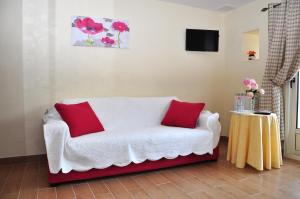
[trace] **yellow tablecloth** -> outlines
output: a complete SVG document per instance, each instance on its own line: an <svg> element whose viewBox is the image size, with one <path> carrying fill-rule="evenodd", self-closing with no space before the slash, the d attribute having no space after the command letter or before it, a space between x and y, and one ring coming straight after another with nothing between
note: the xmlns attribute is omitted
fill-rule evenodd
<svg viewBox="0 0 300 199"><path fill-rule="evenodd" d="M275 168L279 168L282 164L281 142L279 132L279 125L275 114L267 115L261 115L249 113L244 113L232 112L231 116L231 120L229 132L229 138L227 156L227 160L234 164L239 168L244 168L246 163L259 170Z"/></svg>

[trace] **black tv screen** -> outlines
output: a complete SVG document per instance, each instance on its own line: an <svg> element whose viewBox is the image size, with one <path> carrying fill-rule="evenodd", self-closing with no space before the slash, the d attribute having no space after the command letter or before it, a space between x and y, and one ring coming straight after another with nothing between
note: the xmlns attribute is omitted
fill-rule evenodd
<svg viewBox="0 0 300 199"><path fill-rule="evenodd" d="M190 29L186 29L186 50L189 51L205 51L216 52L218 51L219 43L219 31L213 30Z"/></svg>

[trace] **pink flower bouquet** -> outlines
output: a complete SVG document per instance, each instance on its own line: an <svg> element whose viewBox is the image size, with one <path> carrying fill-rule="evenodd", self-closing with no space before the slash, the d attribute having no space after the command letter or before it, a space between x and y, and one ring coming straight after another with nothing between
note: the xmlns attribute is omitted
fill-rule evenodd
<svg viewBox="0 0 300 199"><path fill-rule="evenodd" d="M259 89L259 85L256 83L255 79L245 78L243 81L243 83L246 88L246 93L249 99L254 99L257 95L258 94L262 94L262 96L265 92L263 88Z"/></svg>

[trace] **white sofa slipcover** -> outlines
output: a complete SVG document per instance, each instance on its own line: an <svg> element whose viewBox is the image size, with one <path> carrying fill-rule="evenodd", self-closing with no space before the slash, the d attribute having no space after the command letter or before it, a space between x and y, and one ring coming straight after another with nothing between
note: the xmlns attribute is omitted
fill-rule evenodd
<svg viewBox="0 0 300 199"><path fill-rule="evenodd" d="M221 128L218 113L212 113L208 111L203 111L200 115L196 129L192 129L175 127L169 127L160 125L162 119L172 99L177 99L174 97L145 97L141 98L127 97L113 97L109 98L99 98L71 99L63 100L62 103L69 104L78 103L88 101L105 128L104 132L89 134L74 138L70 137L69 129L67 125L61 118L53 106L44 114L44 135L50 172L55 174L61 171L66 174L72 170L79 171L87 171L93 168L100 169L106 168L113 165L120 166L125 166L133 162L140 163L146 160L157 160L163 158L173 159L180 155L185 156L193 153L199 155L208 153L212 154L214 149L218 144Z"/></svg>

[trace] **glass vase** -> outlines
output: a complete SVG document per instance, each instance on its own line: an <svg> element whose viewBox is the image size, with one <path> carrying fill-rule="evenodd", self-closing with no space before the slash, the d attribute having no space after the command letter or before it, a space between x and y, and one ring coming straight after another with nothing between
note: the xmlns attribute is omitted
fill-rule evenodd
<svg viewBox="0 0 300 199"><path fill-rule="evenodd" d="M245 93L238 93L235 95L235 99L234 110L238 112L243 112L244 110L245 100L247 97Z"/></svg>

